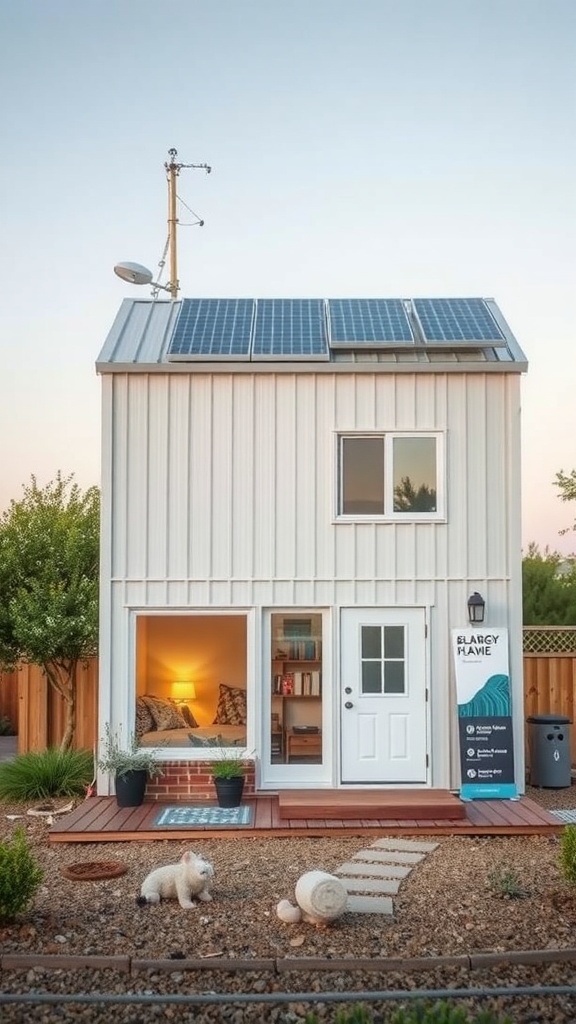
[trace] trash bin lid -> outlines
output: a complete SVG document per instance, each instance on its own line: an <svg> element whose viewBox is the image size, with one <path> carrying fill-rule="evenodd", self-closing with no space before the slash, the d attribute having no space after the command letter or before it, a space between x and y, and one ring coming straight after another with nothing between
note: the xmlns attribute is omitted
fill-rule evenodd
<svg viewBox="0 0 576 1024"><path fill-rule="evenodd" d="M556 724L564 724L571 723L571 719L566 716L551 714L542 714L540 715L534 715L530 716L526 719L527 723Z"/></svg>

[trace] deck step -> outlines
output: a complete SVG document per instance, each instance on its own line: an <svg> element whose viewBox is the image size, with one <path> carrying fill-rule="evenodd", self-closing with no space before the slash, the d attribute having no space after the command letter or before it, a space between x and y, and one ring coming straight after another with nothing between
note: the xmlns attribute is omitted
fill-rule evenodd
<svg viewBox="0 0 576 1024"><path fill-rule="evenodd" d="M377 819L404 820L463 820L466 816L465 806L458 796L447 790L395 790L383 791L347 790L286 790L278 793L279 815L281 819L354 819L358 820Z"/></svg>

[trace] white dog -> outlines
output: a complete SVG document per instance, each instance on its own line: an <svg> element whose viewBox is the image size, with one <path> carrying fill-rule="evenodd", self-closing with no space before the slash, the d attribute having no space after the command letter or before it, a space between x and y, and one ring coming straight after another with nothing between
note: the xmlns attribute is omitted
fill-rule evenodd
<svg viewBox="0 0 576 1024"><path fill-rule="evenodd" d="M214 869L211 863L189 850L184 853L179 863L158 868L149 873L142 884L140 897L136 900L139 905L160 903L161 898L173 899L177 898L182 909L189 909L195 906L192 897L205 903L213 900L209 890L211 881L214 876Z"/></svg>

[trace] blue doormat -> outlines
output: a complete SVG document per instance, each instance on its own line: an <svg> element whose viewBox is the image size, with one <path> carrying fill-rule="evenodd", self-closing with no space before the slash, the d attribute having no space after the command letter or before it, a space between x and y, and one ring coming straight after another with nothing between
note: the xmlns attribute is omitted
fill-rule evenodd
<svg viewBox="0 0 576 1024"><path fill-rule="evenodd" d="M567 809L565 810L551 810L550 813L561 821L568 824L576 823L576 809Z"/></svg>
<svg viewBox="0 0 576 1024"><path fill-rule="evenodd" d="M224 828L235 827L247 827L251 825L253 808L250 804L232 808L224 808L217 806L171 806L162 808L154 820L154 826L159 828L216 827Z"/></svg>

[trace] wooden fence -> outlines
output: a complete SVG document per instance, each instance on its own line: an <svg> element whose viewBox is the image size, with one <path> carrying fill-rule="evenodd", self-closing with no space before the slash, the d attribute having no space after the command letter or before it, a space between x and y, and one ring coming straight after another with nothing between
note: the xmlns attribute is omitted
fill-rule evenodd
<svg viewBox="0 0 576 1024"><path fill-rule="evenodd" d="M22 665L16 672L0 674L0 717L4 715L9 718L18 736L18 749L21 753L30 750L42 750L49 746L58 745L64 733L65 723L65 706L63 700L53 689L39 667L32 665ZM96 743L97 731L98 684L98 659L91 659L86 663L78 666L76 677L77 686L76 729L74 747L92 749Z"/></svg>
<svg viewBox="0 0 576 1024"><path fill-rule="evenodd" d="M557 714L566 716L575 723L571 731L571 764L576 764L576 627L561 629L539 629L525 628L524 633L524 717L537 714ZM24 666L13 674L0 675L0 716L8 716L19 736L18 751L35 750L58 744L63 734L64 722L63 702L48 684L40 669L35 666ZM74 747L93 749L97 739L98 662L94 659L79 667L77 675L77 724Z"/></svg>

